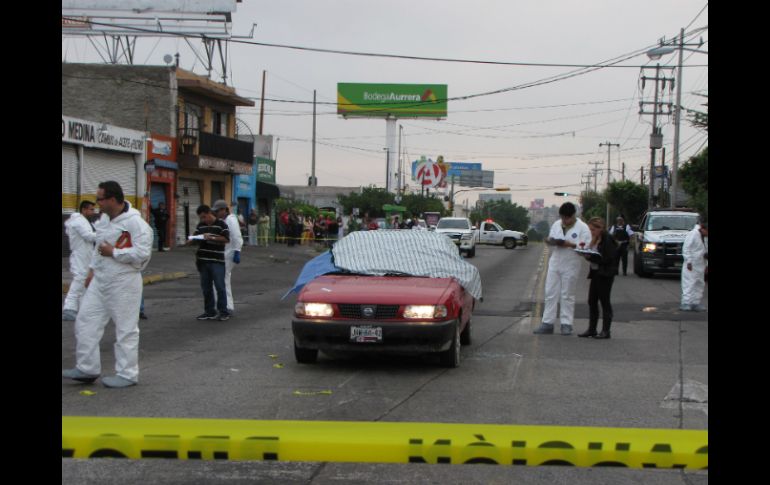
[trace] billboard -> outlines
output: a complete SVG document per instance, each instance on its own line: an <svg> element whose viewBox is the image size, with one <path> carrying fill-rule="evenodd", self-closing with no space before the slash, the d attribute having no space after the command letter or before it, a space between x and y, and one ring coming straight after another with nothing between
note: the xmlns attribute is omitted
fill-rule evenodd
<svg viewBox="0 0 770 485"><path fill-rule="evenodd" d="M357 117L380 118L392 117L399 118L445 118L447 114L447 85L443 84L373 84L351 83L338 83L338 114L344 117Z"/></svg>

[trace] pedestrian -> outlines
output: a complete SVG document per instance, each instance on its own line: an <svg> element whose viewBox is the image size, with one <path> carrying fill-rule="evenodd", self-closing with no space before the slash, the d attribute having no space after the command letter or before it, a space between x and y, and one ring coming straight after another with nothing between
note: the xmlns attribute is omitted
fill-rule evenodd
<svg viewBox="0 0 770 485"><path fill-rule="evenodd" d="M105 327L110 320L114 321L116 340L114 350L116 375L102 378L104 387L119 388L136 385L138 381L138 355L139 333L138 323L143 286L141 271L146 267L151 258L153 238L152 228L142 219L141 214L126 201L121 187L116 181L106 181L98 185L96 201L100 208L101 216L96 225L96 248L92 254L89 274L85 284L87 288L75 324L76 348L76 367L62 371L62 376L81 382L91 383L101 375L100 343Z"/></svg>
<svg viewBox="0 0 770 485"><path fill-rule="evenodd" d="M225 280L225 246L230 240L228 225L222 220L217 218L213 210L208 205L201 205L195 210L200 219L193 236L199 236L199 239L191 239L187 244L198 242L199 246L196 255L196 265L200 275L201 287L204 299L204 313L198 316L196 320L214 320L225 321L229 319L229 313L227 309L227 298Z"/></svg>
<svg viewBox="0 0 770 485"><path fill-rule="evenodd" d="M302 225L303 223L303 230L301 236L300 244L303 245L307 242L307 244L311 244L311 242L314 238L314 220L311 216L303 217Z"/></svg>
<svg viewBox="0 0 770 485"><path fill-rule="evenodd" d="M164 202L159 202L157 207L151 211L154 217L154 225L155 225L158 237L158 251L163 252L166 246L167 230L167 224L170 217L169 213Z"/></svg>
<svg viewBox="0 0 770 485"><path fill-rule="evenodd" d="M621 247L605 229L605 223L602 218L594 217L589 220L588 226L592 236L588 249L593 249L597 253L584 255L590 264L590 268L588 277L591 281L588 294L589 314L589 326L586 331L578 335L578 337L592 337L598 339L609 339L613 313L611 302L611 291L615 276L618 272L618 251ZM601 304L602 318L602 329L600 333L596 332L599 314L599 304Z"/></svg>
<svg viewBox="0 0 770 485"><path fill-rule="evenodd" d="M708 247L707 243L708 233L708 221L702 216L701 221L688 233L682 246L683 264L681 274L681 282L682 294L680 310L685 311L706 311L701 302L705 286L705 278L708 268Z"/></svg>
<svg viewBox="0 0 770 485"><path fill-rule="evenodd" d="M270 222L270 218L264 211L258 220L258 227L259 241L264 244L265 247L268 247L269 238Z"/></svg>
<svg viewBox="0 0 770 485"><path fill-rule="evenodd" d="M256 211L253 208L250 212L248 219L248 242L249 246L258 246L260 241L257 238L258 226L260 223L260 219L258 216Z"/></svg>
<svg viewBox="0 0 770 485"><path fill-rule="evenodd" d="M284 243L288 242L287 235L290 230L289 225L289 212L285 209L279 214L278 221L278 243Z"/></svg>
<svg viewBox="0 0 770 485"><path fill-rule="evenodd" d="M609 233L618 244L618 266L622 260L622 264L623 275L627 276L628 253L628 249L630 238L634 233L630 226L626 224L624 219L622 216L618 216L615 224L610 228Z"/></svg>
<svg viewBox="0 0 770 485"><path fill-rule="evenodd" d="M545 286L545 300L541 326L533 332L537 334L553 334L554 326L557 316L557 305L560 306L561 335L571 335L573 326L575 295L577 280L583 258L574 249L579 247L584 248L591 240L591 234L587 225L576 217L576 206L570 202L565 202L559 209L560 220L555 222L551 228L546 243L553 246L549 260Z"/></svg>
<svg viewBox="0 0 770 485"><path fill-rule="evenodd" d="M227 310L231 317L234 313L234 300L232 294L232 288L231 277L234 266L240 263L240 255L243 243L243 240L238 217L235 214L231 213L227 203L223 200L218 200L213 203L212 209L218 219L224 220L229 230L229 240L225 246L225 281L227 301Z"/></svg>
<svg viewBox="0 0 770 485"><path fill-rule="evenodd" d="M69 263L69 268L72 278L65 300L62 315L62 321L75 321L82 297L86 290L85 283L89 270L90 259L92 255L96 238L95 230L91 221L95 213L95 203L84 199L79 206L79 211L71 215L65 223L66 232L68 237L70 250Z"/></svg>
<svg viewBox="0 0 770 485"><path fill-rule="evenodd" d="M329 217L327 221L327 234L326 247L331 248L338 239L339 235L339 224L338 219L333 217Z"/></svg>
<svg viewBox="0 0 770 485"><path fill-rule="evenodd" d="M286 230L286 235L288 242L288 247L293 247L297 241L298 238L301 233L299 228L298 230L298 226L301 228L301 223L295 209L291 208L289 212L287 221Z"/></svg>

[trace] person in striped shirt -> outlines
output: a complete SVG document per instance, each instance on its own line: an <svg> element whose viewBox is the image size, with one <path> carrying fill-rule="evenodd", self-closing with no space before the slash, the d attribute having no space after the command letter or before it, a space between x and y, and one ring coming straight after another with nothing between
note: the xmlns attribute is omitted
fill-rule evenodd
<svg viewBox="0 0 770 485"><path fill-rule="evenodd" d="M200 244L196 254L196 265L200 274L201 284L204 300L204 313L198 316L197 320L214 320L225 321L229 319L230 315L227 309L227 302L225 282L225 245L230 241L230 234L227 224L222 220L217 218L215 214L209 206L204 204L199 206L196 211L200 221L196 228L194 236L203 236L203 239L195 239L191 241ZM216 289L216 304L215 300L214 289Z"/></svg>

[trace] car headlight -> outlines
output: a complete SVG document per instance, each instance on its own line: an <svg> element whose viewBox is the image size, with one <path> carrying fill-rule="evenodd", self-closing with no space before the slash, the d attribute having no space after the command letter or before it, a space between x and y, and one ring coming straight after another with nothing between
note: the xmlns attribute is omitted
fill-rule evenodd
<svg viewBox="0 0 770 485"><path fill-rule="evenodd" d="M472 239L472 234L462 234L461 237L462 240L468 240Z"/></svg>
<svg viewBox="0 0 770 485"><path fill-rule="evenodd" d="M329 317L333 316L333 308L331 304L323 303L313 303L297 302L295 306L295 313L297 316L316 317Z"/></svg>
<svg viewBox="0 0 770 485"><path fill-rule="evenodd" d="M422 319L443 318L447 316L448 312L446 306L442 305L406 305L403 316L408 319Z"/></svg>
<svg viewBox="0 0 770 485"><path fill-rule="evenodd" d="M642 252L655 252L657 248L657 247L656 243L645 243L642 250L644 251Z"/></svg>

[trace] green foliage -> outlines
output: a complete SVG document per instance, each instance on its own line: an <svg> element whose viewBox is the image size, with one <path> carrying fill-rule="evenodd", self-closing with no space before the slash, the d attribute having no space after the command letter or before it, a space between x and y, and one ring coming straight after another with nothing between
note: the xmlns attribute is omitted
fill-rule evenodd
<svg viewBox="0 0 770 485"><path fill-rule="evenodd" d="M543 241L544 237L544 235L538 231L534 229L530 229L527 233L527 234L529 241ZM540 221L543 222L545 221Z"/></svg>
<svg viewBox="0 0 770 485"><path fill-rule="evenodd" d="M541 235L541 240L549 234L551 225L547 222L549 221L541 220L543 221L540 221L536 224L534 229Z"/></svg>
<svg viewBox="0 0 770 485"><path fill-rule="evenodd" d="M319 209L302 201L296 201L292 199L286 199L280 198L275 200L275 211L279 214L285 210L295 209L297 213L305 216L309 216L313 218L317 218L319 214Z"/></svg>
<svg viewBox="0 0 770 485"><path fill-rule="evenodd" d="M681 181L681 185L690 196L689 205L703 214L708 217L708 146L697 155L690 158L685 164L680 167L678 175Z"/></svg>
<svg viewBox="0 0 770 485"><path fill-rule="evenodd" d="M627 223L633 224L639 222L643 214L647 209L649 189L630 180L611 182L605 194L605 195L610 204L610 222L611 224L618 215L623 215ZM605 217L607 208L603 209L601 217Z"/></svg>
<svg viewBox="0 0 770 485"><path fill-rule="evenodd" d="M581 218L586 222L593 217L597 217L606 218L606 200L603 194L592 191L585 191L581 193L580 203L582 206L582 211Z"/></svg>
<svg viewBox="0 0 770 485"><path fill-rule="evenodd" d="M507 201L493 201L485 203L481 208L471 212L470 217L472 223L478 227L480 222L488 218L492 219L505 229L514 230L522 232L526 232L529 226L529 218L527 209Z"/></svg>
<svg viewBox="0 0 770 485"><path fill-rule="evenodd" d="M338 200L343 209L345 214L351 214L354 207L358 208L360 216L363 217L368 213L370 217L374 218L387 216L381 207L386 204L398 205L406 207L407 211L404 215L405 218L409 218L413 215L418 215L427 212L439 212L444 214L445 210L441 201L433 197L422 196L419 194L405 194L400 203L396 204L394 194L387 192L384 189L371 186L363 188L361 193L352 193L348 195L339 195Z"/></svg>

